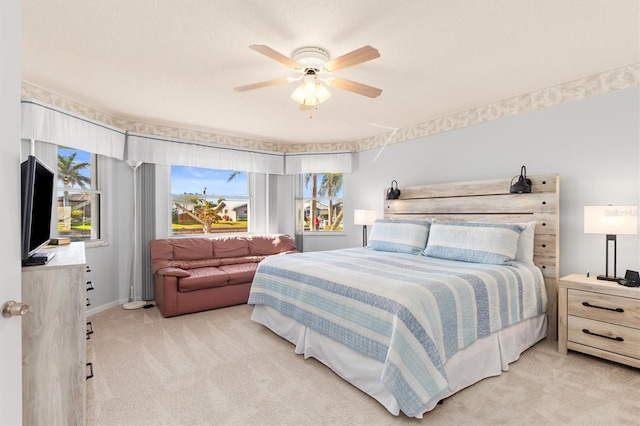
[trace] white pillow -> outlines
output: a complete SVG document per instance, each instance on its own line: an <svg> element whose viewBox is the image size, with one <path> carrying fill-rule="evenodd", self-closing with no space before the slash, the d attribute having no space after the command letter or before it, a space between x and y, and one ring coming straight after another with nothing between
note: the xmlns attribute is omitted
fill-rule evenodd
<svg viewBox="0 0 640 426"><path fill-rule="evenodd" d="M524 263L533 264L534 248L534 240L535 228L538 221L532 221L525 223L518 224L524 228L518 240L517 250L515 258L516 261L519 261Z"/></svg>
<svg viewBox="0 0 640 426"><path fill-rule="evenodd" d="M377 219L374 223L368 243L367 247L377 250L413 254L420 254L425 247L429 232L430 222L425 220L387 219Z"/></svg>
<svg viewBox="0 0 640 426"><path fill-rule="evenodd" d="M431 224L426 247L422 253L427 256L446 259L478 263L511 265L516 253L518 240L524 226L516 224L484 223L480 222L447 222L434 219Z"/></svg>

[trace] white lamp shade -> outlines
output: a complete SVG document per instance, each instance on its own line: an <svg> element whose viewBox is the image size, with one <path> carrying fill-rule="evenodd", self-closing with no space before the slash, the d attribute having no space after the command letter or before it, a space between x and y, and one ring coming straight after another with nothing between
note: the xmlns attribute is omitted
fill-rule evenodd
<svg viewBox="0 0 640 426"><path fill-rule="evenodd" d="M356 209L354 212L354 225L373 225L377 217L377 210L365 210Z"/></svg>
<svg viewBox="0 0 640 426"><path fill-rule="evenodd" d="M638 206L584 206L584 233L616 235L634 235L638 233Z"/></svg>
<svg viewBox="0 0 640 426"><path fill-rule="evenodd" d="M302 105L311 106L316 106L328 100L331 94L325 86L314 80L309 80L302 83L295 89L291 96L292 99Z"/></svg>

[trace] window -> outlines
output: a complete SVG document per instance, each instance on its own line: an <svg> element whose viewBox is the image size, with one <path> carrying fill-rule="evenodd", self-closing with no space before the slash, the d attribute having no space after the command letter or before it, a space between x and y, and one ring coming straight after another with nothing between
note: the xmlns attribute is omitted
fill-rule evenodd
<svg viewBox="0 0 640 426"><path fill-rule="evenodd" d="M205 234L214 233L247 232L249 223L250 205L248 174L243 172L182 166L171 166L171 235Z"/></svg>
<svg viewBox="0 0 640 426"><path fill-rule="evenodd" d="M301 175L301 189L297 193L302 194L304 215L304 231L343 231L343 175L340 173L312 173Z"/></svg>
<svg viewBox="0 0 640 426"><path fill-rule="evenodd" d="M100 199L101 193L97 188L97 155L85 151L59 146L57 150L58 161L57 170L58 178L57 182L58 202L58 237L68 237L72 241L88 241L101 239L100 222Z"/></svg>

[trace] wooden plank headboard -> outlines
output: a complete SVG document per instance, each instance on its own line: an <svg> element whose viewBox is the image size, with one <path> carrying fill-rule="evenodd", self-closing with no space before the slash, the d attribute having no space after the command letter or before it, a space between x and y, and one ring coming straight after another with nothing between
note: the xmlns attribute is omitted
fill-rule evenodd
<svg viewBox="0 0 640 426"><path fill-rule="evenodd" d="M514 223L537 221L534 240L534 263L540 267L544 276L548 299L548 336L553 339L557 339L557 281L559 277L559 177L556 173L549 175L527 176L532 182L532 192L524 194L514 194L509 192L512 178L425 185L409 187L399 187L401 194L398 200L386 200L385 189L384 218L424 219L435 218L445 220L451 220Z"/></svg>

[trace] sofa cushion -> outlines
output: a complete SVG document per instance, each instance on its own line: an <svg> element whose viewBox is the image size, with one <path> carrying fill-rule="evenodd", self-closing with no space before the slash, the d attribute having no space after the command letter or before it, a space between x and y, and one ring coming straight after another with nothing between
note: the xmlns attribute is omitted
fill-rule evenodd
<svg viewBox="0 0 640 426"><path fill-rule="evenodd" d="M228 284L229 277L228 273L215 267L204 267L206 268L201 268L190 270L191 276L178 279L178 289L183 292L223 286Z"/></svg>
<svg viewBox="0 0 640 426"><path fill-rule="evenodd" d="M150 250L152 273L154 273L160 268L168 266L167 262L173 260L173 245L171 240L167 239L160 239L156 240L150 241L149 246Z"/></svg>
<svg viewBox="0 0 640 426"><path fill-rule="evenodd" d="M276 254L284 252L297 251L295 241L290 236L282 234L277 235L264 235L252 236L248 238L250 255L255 255L264 256Z"/></svg>
<svg viewBox="0 0 640 426"><path fill-rule="evenodd" d="M219 237L213 239L213 254L208 257L223 258L249 256L249 245L248 240L244 237Z"/></svg>
<svg viewBox="0 0 640 426"><path fill-rule="evenodd" d="M211 240L207 238L177 238L172 240L173 242L173 260L192 260L209 259L215 256L214 255Z"/></svg>
<svg viewBox="0 0 640 426"><path fill-rule="evenodd" d="M218 268L222 270L229 274L229 279L228 284L231 285L246 283L252 282L258 263L240 263L242 264L223 265Z"/></svg>

